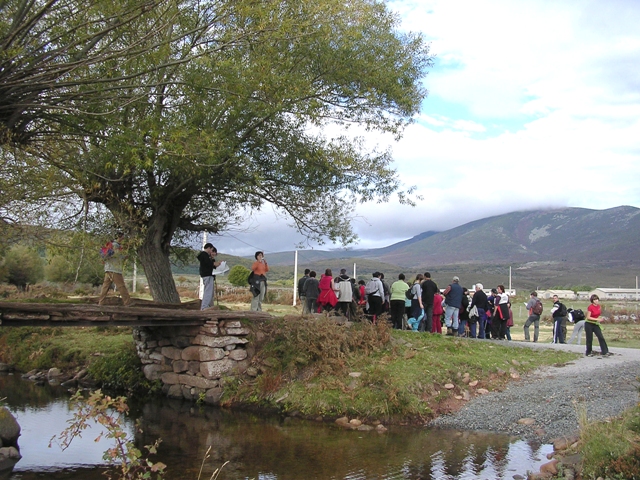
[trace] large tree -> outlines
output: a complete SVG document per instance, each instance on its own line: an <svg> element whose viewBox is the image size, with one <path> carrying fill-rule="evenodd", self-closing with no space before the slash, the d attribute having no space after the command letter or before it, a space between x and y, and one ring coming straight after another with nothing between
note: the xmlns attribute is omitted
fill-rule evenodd
<svg viewBox="0 0 640 480"><path fill-rule="evenodd" d="M378 0L260 1L251 0L142 2L131 0L127 11L139 13L126 21L112 19L113 31L103 27L100 37L76 54L77 58L91 57L98 49L117 52L66 72L50 85L62 98L32 114L36 119L18 129L0 116L13 145L30 145L30 152L19 154L50 175L55 191L80 197L87 212L90 205L103 205L135 239L154 299L167 302L180 301L170 271L169 254L172 241L188 232L219 232L267 202L286 213L300 231L314 238L350 243L354 237L348 222L356 201L386 200L395 192L407 200L386 152L376 152L354 137L331 138L322 134L325 125L365 125L368 129L398 133L418 110L427 92L420 83L432 61L420 36L398 32L398 19ZM71 18L59 28L89 35L90 21ZM93 22L117 10L104 0L94 0ZM31 8L41 7L35 2L19 2ZM47 19L46 11L34 24Z"/></svg>

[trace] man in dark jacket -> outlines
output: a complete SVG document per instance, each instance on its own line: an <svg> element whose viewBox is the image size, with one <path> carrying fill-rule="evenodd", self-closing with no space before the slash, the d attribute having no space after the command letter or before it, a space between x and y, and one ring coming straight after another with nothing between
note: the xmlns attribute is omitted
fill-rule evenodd
<svg viewBox="0 0 640 480"><path fill-rule="evenodd" d="M424 275L425 279L421 284L422 292L422 300L425 314L424 318L417 329L421 332L432 332L432 323L434 299L434 294L439 290L437 285L431 278L431 274L425 271Z"/></svg>
<svg viewBox="0 0 640 480"><path fill-rule="evenodd" d="M308 313L306 299L303 293L304 288L304 284L309 277L310 269L305 269L304 274L305 275L298 280L297 293L301 303L302 307L302 314Z"/></svg>
<svg viewBox="0 0 640 480"><path fill-rule="evenodd" d="M475 292L472 298L471 308L476 307L478 312L478 338L485 339L486 337L487 312L488 308L488 301L487 296L483 289L483 285L479 283L475 285Z"/></svg>
<svg viewBox="0 0 640 480"><path fill-rule="evenodd" d="M567 309L565 305L560 302L557 295L553 295L553 299L554 303L551 312L554 322L554 330L553 343L558 343L562 344L566 343L565 338L565 334L567 318Z"/></svg>
<svg viewBox="0 0 640 480"><path fill-rule="evenodd" d="M462 303L463 289L459 284L459 277L453 276L453 282L444 290L443 294L445 298L445 302L447 306L445 310L445 324L447 328L447 336L457 336L459 317L459 310Z"/></svg>
<svg viewBox="0 0 640 480"><path fill-rule="evenodd" d="M319 289L319 282L316 278L316 272L312 270L309 274L309 278L305 282L303 288L303 293L306 299L308 312L311 313L317 313L317 304L316 302L320 292Z"/></svg>

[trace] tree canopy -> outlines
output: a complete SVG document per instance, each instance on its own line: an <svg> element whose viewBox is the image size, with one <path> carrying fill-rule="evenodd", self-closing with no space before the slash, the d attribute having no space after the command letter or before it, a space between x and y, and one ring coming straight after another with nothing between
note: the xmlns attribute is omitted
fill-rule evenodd
<svg viewBox="0 0 640 480"><path fill-rule="evenodd" d="M218 233L268 203L285 213L299 230L312 238L352 243L351 213L356 202L385 201L394 193L410 201L391 165L390 153L373 151L362 139L345 136L333 138L323 133L326 125L364 125L369 129L400 134L427 94L421 83L432 60L421 36L398 31L398 20L380 0L263 1L93 0L86 6L70 0L47 1L7 0L0 9L0 94L6 99L0 107L1 150L8 166L0 177L16 193L0 201L6 219L25 202L43 204L52 219L104 223L104 208L115 223L137 241L137 250L155 300L170 302L180 301L170 273L169 252L172 244L194 232Z"/></svg>

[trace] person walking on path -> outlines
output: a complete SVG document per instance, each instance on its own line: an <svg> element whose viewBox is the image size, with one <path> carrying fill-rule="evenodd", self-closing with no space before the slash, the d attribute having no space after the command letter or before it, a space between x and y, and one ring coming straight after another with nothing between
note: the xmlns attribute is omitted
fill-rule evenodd
<svg viewBox="0 0 640 480"><path fill-rule="evenodd" d="M534 326L534 333L533 342L537 342L539 337L539 333L540 319L543 309L542 303L538 298L536 291L531 292L529 301L526 303L526 307L529 312L529 316L524 325L524 333L525 341L530 341L529 327L533 324Z"/></svg>
<svg viewBox="0 0 640 480"><path fill-rule="evenodd" d="M593 338L594 333L598 339L602 356L608 356L613 355L609 352L607 344L601 330L600 323L602 319L601 316L601 308L598 295L594 294L590 298L591 303L588 308L585 322L586 346L586 356L590 356L594 355L592 350Z"/></svg>
<svg viewBox="0 0 640 480"><path fill-rule="evenodd" d="M197 258L199 261L199 274L201 277L203 284L203 291L201 303L201 311L212 306L215 295L214 288L215 280L213 274L213 270L217 268L220 264L220 262L216 262L215 258L218 252L216 248L210 243L206 243L202 251L198 254Z"/></svg>
<svg viewBox="0 0 640 480"><path fill-rule="evenodd" d="M131 299L123 278L123 266L126 256L122 250L122 243L124 236L123 232L118 232L115 239L112 243L111 249L113 253L105 257L104 269L105 273L101 293L98 300L98 305L102 305L113 283L117 290L120 294L124 305L128 307L131 303Z"/></svg>
<svg viewBox="0 0 640 480"><path fill-rule="evenodd" d="M269 270L269 268L262 251L257 251L254 256L255 260L251 268L253 276L251 282L254 295L251 301L251 311L262 311L262 303L265 297L267 288L267 283L266 274Z"/></svg>

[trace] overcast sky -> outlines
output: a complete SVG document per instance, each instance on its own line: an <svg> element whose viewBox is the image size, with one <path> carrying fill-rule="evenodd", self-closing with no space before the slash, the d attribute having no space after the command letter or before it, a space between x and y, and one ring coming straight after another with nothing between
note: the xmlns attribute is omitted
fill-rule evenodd
<svg viewBox="0 0 640 480"><path fill-rule="evenodd" d="M422 32L437 58L425 81L429 94L415 123L407 128L399 142L376 135L370 139L381 148L391 146L396 168L406 186L416 185L423 198L414 209L394 203L366 205L359 209L354 227L361 240L352 248L370 248L386 246L429 230L443 231L477 219L519 210L555 207L577 207L604 209L622 205L640 206L640 2L632 0L522 0L397 0L388 2L389 8L401 15L403 29ZM222 254L251 255L257 249L272 252L293 250L302 238L289 228L286 218L275 219L269 207L246 224L246 230L209 238ZM329 249L337 246L327 245L318 248Z"/></svg>

